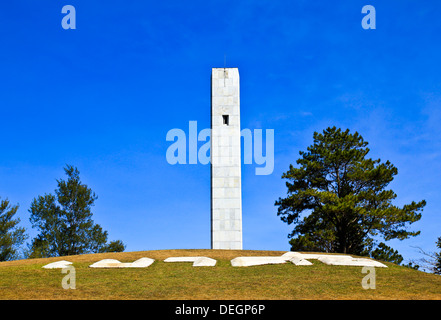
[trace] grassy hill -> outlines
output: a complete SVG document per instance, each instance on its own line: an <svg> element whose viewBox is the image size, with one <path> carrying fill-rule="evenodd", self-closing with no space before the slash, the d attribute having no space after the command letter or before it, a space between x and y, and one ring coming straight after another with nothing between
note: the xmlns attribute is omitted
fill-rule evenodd
<svg viewBox="0 0 441 320"><path fill-rule="evenodd" d="M388 268L376 268L376 289L364 290L360 282L366 274L361 273L361 267L346 266L329 266L313 259L314 266L296 266L290 263L279 265L270 265L247 267L231 267L230 260L239 256L280 256L285 251L217 250L157 250L149 251L79 255L75 256L0 262L0 299L183 299L373 299L441 299L441 276L426 273L388 263ZM148 257L156 260L154 264L144 269L94 269L87 267L98 260L109 258L116 259L122 262L132 262L142 257ZM59 269L42 269L43 265L60 260L72 261L76 271L76 290L63 290L61 283L64 276ZM163 263L164 258L173 256L207 256L218 260L216 267L192 267L191 263Z"/></svg>

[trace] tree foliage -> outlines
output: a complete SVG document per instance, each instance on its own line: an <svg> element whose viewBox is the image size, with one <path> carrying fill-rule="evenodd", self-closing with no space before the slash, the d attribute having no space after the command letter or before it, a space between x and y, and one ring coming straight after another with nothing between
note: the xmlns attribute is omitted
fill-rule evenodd
<svg viewBox="0 0 441 320"><path fill-rule="evenodd" d="M122 252L125 250L125 246L121 240L115 240L117 241L112 241L107 245L101 248L99 252Z"/></svg>
<svg viewBox="0 0 441 320"><path fill-rule="evenodd" d="M387 261L395 263L399 265L403 261L403 257L399 254L397 250L395 250L392 248L381 242L378 245L375 249L370 251L370 256L375 259L378 260ZM412 267L411 263L407 266Z"/></svg>
<svg viewBox="0 0 441 320"><path fill-rule="evenodd" d="M11 206L8 199L2 200L0 198L0 261L6 261L15 259L17 256L19 246L26 240L27 236L25 233L25 229L21 227L16 227L20 221L19 217L18 219L13 219L19 207L19 205Z"/></svg>
<svg viewBox="0 0 441 320"><path fill-rule="evenodd" d="M433 270L435 274L437 274L441 275L441 251L437 253L435 253L435 259L434 268ZM439 237L436 244L437 248L441 249L441 237Z"/></svg>
<svg viewBox="0 0 441 320"><path fill-rule="evenodd" d="M57 180L58 187L55 191L55 195L51 194L47 194L39 196L32 201L29 211L31 214L30 220L33 227L39 229L39 234L32 240L30 257L46 257L70 255L89 253L105 252L108 247L107 240L108 235L107 231L103 231L102 227L93 221L91 209L97 197L88 186L81 183L78 169L68 165L64 170L69 179L65 180Z"/></svg>
<svg viewBox="0 0 441 320"><path fill-rule="evenodd" d="M373 251L375 240L379 235L385 240L398 239L402 240L419 234L419 231L409 231L409 225L419 220L426 201L415 202L399 207L391 203L397 196L393 190L386 189L398 172L397 168L388 161L383 162L379 159L366 158L369 152L368 144L356 131L353 135L349 130L344 131L333 126L320 133L314 132L312 145L308 147L306 152L300 151L300 158L296 161L298 168L291 165L282 178L287 180L286 185L288 190L286 198L279 198L275 204L278 208L278 214L283 222L296 225L289 236L292 250L331 252L366 255L371 252L379 256L388 256L392 259L399 259L398 254L383 244Z"/></svg>

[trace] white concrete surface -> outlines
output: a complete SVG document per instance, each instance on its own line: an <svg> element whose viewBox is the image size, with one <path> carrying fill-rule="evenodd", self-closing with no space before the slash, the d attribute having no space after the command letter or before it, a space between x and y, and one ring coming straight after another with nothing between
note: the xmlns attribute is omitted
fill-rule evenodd
<svg viewBox="0 0 441 320"><path fill-rule="evenodd" d="M114 259L104 259L97 262L89 266L89 267L94 268L144 268L149 266L155 261L154 259L146 258L141 258L131 263L123 263L118 260Z"/></svg>
<svg viewBox="0 0 441 320"><path fill-rule="evenodd" d="M283 257L275 256L251 256L249 257L238 257L231 260L231 265L234 267L243 267L260 265L275 264L282 264L287 262L287 259Z"/></svg>
<svg viewBox="0 0 441 320"><path fill-rule="evenodd" d="M202 257L169 257L164 260L164 262L193 262Z"/></svg>
<svg viewBox="0 0 441 320"><path fill-rule="evenodd" d="M240 96L239 73L237 68L213 68L211 80L212 89L211 104L211 120L212 125L211 138L211 249L242 249L242 211L241 188L241 147L240 124ZM228 116L228 123L224 122Z"/></svg>
<svg viewBox="0 0 441 320"><path fill-rule="evenodd" d="M194 267L209 266L215 266L217 261L213 259L206 257L172 257L165 259L164 262L192 262Z"/></svg>
<svg viewBox="0 0 441 320"><path fill-rule="evenodd" d="M217 262L216 260L211 258L205 257L200 257L200 258L195 261L194 260L193 266L196 267L213 266L215 266Z"/></svg>
<svg viewBox="0 0 441 320"><path fill-rule="evenodd" d="M356 258L346 259L327 257L322 257L318 260L324 263L329 265L348 266L367 266L376 267L387 268L387 266L383 264L382 263L371 259L363 258Z"/></svg>
<svg viewBox="0 0 441 320"><path fill-rule="evenodd" d="M323 254L305 254L297 252L287 252L281 256L297 265L297 263L306 263L300 261L307 261L310 259L316 259L323 263L330 265L349 266L363 266L384 267L388 267L380 262L367 258L354 258L349 255Z"/></svg>
<svg viewBox="0 0 441 320"><path fill-rule="evenodd" d="M51 263L50 263L42 267L42 268L49 269L53 269L64 268L72 264L72 262L67 261L63 260L55 262Z"/></svg>
<svg viewBox="0 0 441 320"><path fill-rule="evenodd" d="M292 258L287 261L289 261L294 264L298 266L306 266L313 265L310 261L297 257L292 257Z"/></svg>
<svg viewBox="0 0 441 320"><path fill-rule="evenodd" d="M119 267L121 263L119 260L113 259L103 259L90 265L89 267L94 268L112 268Z"/></svg>
<svg viewBox="0 0 441 320"><path fill-rule="evenodd" d="M155 260L150 258L149 258L144 257L132 262L130 267L135 268L144 268L149 266L154 263Z"/></svg>
<svg viewBox="0 0 441 320"><path fill-rule="evenodd" d="M331 256L337 258L343 258L341 259L347 258L351 259L352 257L348 255L344 255L324 254L307 254L296 252L294 252L290 251L283 254L282 257L284 257L288 259L288 260L293 257L297 257L305 259L318 259L322 257L327 257Z"/></svg>
<svg viewBox="0 0 441 320"><path fill-rule="evenodd" d="M288 260L289 260L294 257L301 257L302 255L301 253L297 252L289 251L280 256L287 259Z"/></svg>

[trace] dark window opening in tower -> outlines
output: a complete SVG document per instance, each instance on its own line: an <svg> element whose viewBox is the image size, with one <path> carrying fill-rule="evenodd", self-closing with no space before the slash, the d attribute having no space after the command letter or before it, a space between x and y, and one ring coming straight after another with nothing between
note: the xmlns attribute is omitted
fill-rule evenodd
<svg viewBox="0 0 441 320"><path fill-rule="evenodd" d="M222 115L223 119L223 124L228 126L229 124L229 115Z"/></svg>

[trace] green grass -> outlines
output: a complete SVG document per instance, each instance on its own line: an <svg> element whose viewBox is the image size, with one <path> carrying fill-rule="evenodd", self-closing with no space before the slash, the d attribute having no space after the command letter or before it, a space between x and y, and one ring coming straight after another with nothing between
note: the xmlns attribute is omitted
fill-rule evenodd
<svg viewBox="0 0 441 320"><path fill-rule="evenodd" d="M268 265L248 267L231 267L230 260L239 256L273 255L278 256L285 252L279 251L189 250L159 250L153 251L80 255L45 259L34 259L5 262L0 262L0 299L392 299L441 299L441 276L426 273L388 263L388 268L376 268L376 289L365 290L360 283L365 275L361 273L361 267L329 266L313 259L314 266L296 266L290 263L279 265ZM131 262L142 257L148 257L157 260L150 267L138 269L94 269L87 267L92 263L107 258L117 259L123 262ZM45 264L61 260L72 261L76 271L76 290L63 290L61 283L64 276L59 268L50 270L40 268ZM192 267L191 263L163 263L164 259L172 256L207 256L217 260L216 267Z"/></svg>

